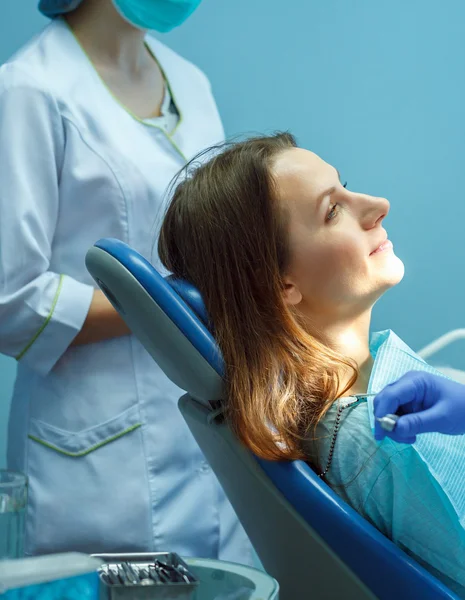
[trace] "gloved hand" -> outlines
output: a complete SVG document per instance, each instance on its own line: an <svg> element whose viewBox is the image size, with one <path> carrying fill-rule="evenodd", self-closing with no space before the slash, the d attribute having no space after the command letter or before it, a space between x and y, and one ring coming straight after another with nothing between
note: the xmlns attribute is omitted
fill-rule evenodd
<svg viewBox="0 0 465 600"><path fill-rule="evenodd" d="M409 371L396 382L387 386L374 398L374 417L382 417L389 413L401 415L393 431L389 432L384 430L378 421L375 421L375 439L380 440L387 436L398 442L407 443L415 442L417 434L428 432L436 432L453 435L465 434L465 386L451 380L422 371Z"/></svg>

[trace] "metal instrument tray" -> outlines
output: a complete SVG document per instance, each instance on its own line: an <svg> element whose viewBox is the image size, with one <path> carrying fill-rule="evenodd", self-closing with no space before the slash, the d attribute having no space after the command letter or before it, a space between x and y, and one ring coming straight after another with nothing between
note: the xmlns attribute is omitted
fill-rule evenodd
<svg viewBox="0 0 465 600"><path fill-rule="evenodd" d="M189 570L186 564L176 553L164 552L156 553L129 553L107 554L97 554L91 555L105 561L99 570L100 586L100 596L101 600L191 600L199 581ZM135 583L129 581L125 584L121 583L110 583L105 575L110 567L114 571L123 570L122 564L127 563L137 569L149 571L150 566L154 566L158 560L167 565L176 568L180 567L180 571L184 574L189 581L169 581L147 584L147 581Z"/></svg>

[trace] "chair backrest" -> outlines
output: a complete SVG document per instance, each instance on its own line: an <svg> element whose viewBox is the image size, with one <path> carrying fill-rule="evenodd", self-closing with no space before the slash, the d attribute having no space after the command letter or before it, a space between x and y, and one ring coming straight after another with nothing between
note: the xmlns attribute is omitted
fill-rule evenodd
<svg viewBox="0 0 465 600"><path fill-rule="evenodd" d="M170 379L188 393L180 399L179 406L194 436L216 474L254 546L266 570L279 581L283 600L296 600L301 597L358 599L378 598L382 600L421 598L425 600L452 599L456 596L367 522L342 500L303 462L271 462L258 459L239 444L221 417L221 410L213 410L224 395L222 382L223 366L220 352L208 328L208 319L199 292L186 282L160 276L150 263L121 241L106 239L98 242L87 254L86 263L89 271L132 330Z"/></svg>

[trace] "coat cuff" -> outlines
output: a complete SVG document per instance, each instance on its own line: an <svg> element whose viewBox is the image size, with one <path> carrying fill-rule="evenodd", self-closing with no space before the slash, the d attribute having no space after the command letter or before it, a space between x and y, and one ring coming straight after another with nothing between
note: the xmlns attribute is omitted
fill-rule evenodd
<svg viewBox="0 0 465 600"><path fill-rule="evenodd" d="M48 315L41 327L30 341L15 359L42 375L47 375L66 351L82 327L86 318L92 301L95 288L90 285L79 282L72 278L61 274L58 287Z"/></svg>

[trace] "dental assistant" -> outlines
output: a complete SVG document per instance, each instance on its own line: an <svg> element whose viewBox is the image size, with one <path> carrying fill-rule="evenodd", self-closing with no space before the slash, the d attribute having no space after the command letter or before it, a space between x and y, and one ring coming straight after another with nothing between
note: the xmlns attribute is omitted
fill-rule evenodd
<svg viewBox="0 0 465 600"><path fill-rule="evenodd" d="M381 441L386 435L399 443L414 443L418 434L430 432L435 432L453 435L460 435L465 433L465 386L456 382L440 376L421 371L410 371L397 381L385 387L374 399L374 416L380 418L388 414L401 413L392 431L385 431L377 420L375 427L375 438Z"/></svg>
<svg viewBox="0 0 465 600"><path fill-rule="evenodd" d="M76 550L88 552L169 550L188 555L251 563L251 546L222 490L179 413L176 402L183 392L167 379L96 286L85 267L85 252L101 237L114 237L124 241L151 260L156 220L163 212L167 185L185 162L204 148L223 140L223 129L208 80L200 70L145 31L165 32L183 23L201 0L41 0L39 9L53 19L46 28L0 68L0 352L17 358L18 368L9 422L8 467L28 474L30 489L26 526L26 554Z"/></svg>

